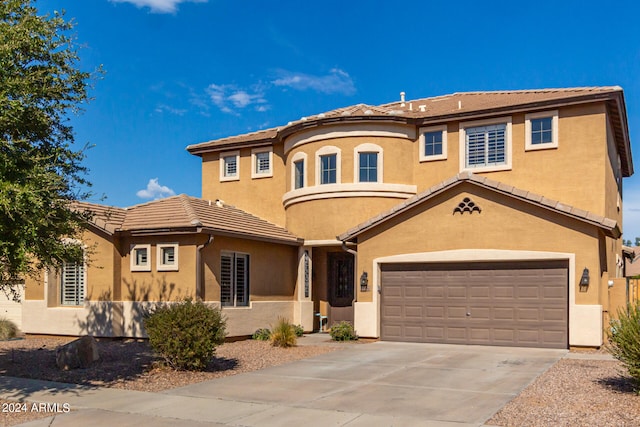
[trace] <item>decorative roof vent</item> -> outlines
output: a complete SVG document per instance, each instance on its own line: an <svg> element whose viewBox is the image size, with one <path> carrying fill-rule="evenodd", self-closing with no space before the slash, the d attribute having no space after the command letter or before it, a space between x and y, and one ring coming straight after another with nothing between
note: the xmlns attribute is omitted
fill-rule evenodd
<svg viewBox="0 0 640 427"><path fill-rule="evenodd" d="M466 197L453 209L453 214L459 213L462 214L465 212L471 213L476 212L481 213L481 208L477 205L470 198Z"/></svg>

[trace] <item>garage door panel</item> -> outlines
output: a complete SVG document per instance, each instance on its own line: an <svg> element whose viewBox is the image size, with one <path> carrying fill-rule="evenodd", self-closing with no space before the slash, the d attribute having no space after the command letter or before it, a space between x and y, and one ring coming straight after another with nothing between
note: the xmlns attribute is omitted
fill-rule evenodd
<svg viewBox="0 0 640 427"><path fill-rule="evenodd" d="M444 318L445 312L445 307L441 306L437 306L435 307L431 306L427 306L425 309L425 313L427 318L437 319L441 319Z"/></svg>
<svg viewBox="0 0 640 427"><path fill-rule="evenodd" d="M445 295L445 287L441 285L438 285L434 286L427 286L425 295L429 298L443 298Z"/></svg>
<svg viewBox="0 0 640 427"><path fill-rule="evenodd" d="M528 262L453 263L429 264L395 264L382 266L382 301L381 338L402 341L409 341L563 348L568 347L568 274L566 261L536 261ZM386 311L387 303L403 309L399 315L397 310ZM394 322L393 328L387 328L390 322Z"/></svg>
<svg viewBox="0 0 640 427"><path fill-rule="evenodd" d="M511 307L498 307L494 309L494 314L493 318L497 321L514 321L516 318L516 310Z"/></svg>
<svg viewBox="0 0 640 427"><path fill-rule="evenodd" d="M423 307L421 306L405 306L404 309L404 315L407 320L414 319L422 320L424 318L423 311Z"/></svg>
<svg viewBox="0 0 640 427"><path fill-rule="evenodd" d="M468 288L465 286L458 286L452 285L447 288L447 293L446 291L447 298L452 299L465 299L466 301L467 296L467 292Z"/></svg>
<svg viewBox="0 0 640 427"><path fill-rule="evenodd" d="M492 287L493 291L493 295L494 299L504 299L511 300L514 296L514 289L513 284L497 284Z"/></svg>
<svg viewBox="0 0 640 427"><path fill-rule="evenodd" d="M464 319L468 316L466 316L467 310L466 306L459 307L452 306L450 306L446 308L447 318L450 319Z"/></svg>
<svg viewBox="0 0 640 427"><path fill-rule="evenodd" d="M409 285L405 287L404 288L404 297L407 298L417 298L422 299L423 297L423 288L422 286L414 285Z"/></svg>
<svg viewBox="0 0 640 427"><path fill-rule="evenodd" d="M474 286L469 289L469 296L475 300L478 299L489 299L491 296L491 287L489 286L484 286L480 285L478 286Z"/></svg>

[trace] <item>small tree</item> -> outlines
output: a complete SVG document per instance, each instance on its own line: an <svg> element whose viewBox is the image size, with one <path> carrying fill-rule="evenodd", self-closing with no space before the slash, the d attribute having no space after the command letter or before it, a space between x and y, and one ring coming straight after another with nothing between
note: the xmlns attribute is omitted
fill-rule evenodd
<svg viewBox="0 0 640 427"><path fill-rule="evenodd" d="M618 319L613 319L610 321L609 342L607 349L614 357L622 362L629 373L636 383L636 386L640 387L640 302L633 304L629 304L627 310L621 309L618 310Z"/></svg>
<svg viewBox="0 0 640 427"><path fill-rule="evenodd" d="M223 317L220 309L208 306L201 301L194 302L190 299L185 299L184 301L162 305L151 311L144 317L144 325L152 347L173 369L196 370L204 370L214 355L216 346L224 342L226 335L226 322Z"/></svg>
<svg viewBox="0 0 640 427"><path fill-rule="evenodd" d="M45 267L59 267L63 261L82 262L82 248L67 237L77 237L89 217L89 213L74 211L71 202L89 197L79 188L86 188L89 184L84 177L86 170L82 165L83 151L73 149L74 137L72 128L68 122L68 114L77 112L87 98L87 87L91 75L78 69L78 57L74 40L69 34L74 25L64 20L61 14L39 16L31 0L3 0L0 4L0 290L17 299L18 295L16 286L25 275L32 274Z"/></svg>

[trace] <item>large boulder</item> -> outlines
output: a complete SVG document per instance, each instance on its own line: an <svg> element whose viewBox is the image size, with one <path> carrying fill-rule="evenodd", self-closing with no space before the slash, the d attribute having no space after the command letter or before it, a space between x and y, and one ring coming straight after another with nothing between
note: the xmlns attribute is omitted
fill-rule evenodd
<svg viewBox="0 0 640 427"><path fill-rule="evenodd" d="M56 349L56 363L59 369L66 370L89 367L94 362L99 360L98 350L96 340L91 336L84 336L80 338L61 346Z"/></svg>

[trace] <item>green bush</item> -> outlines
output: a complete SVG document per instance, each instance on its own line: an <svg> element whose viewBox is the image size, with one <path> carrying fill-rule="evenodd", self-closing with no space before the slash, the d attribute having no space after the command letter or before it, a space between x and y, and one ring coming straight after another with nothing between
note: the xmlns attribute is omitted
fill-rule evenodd
<svg viewBox="0 0 640 427"><path fill-rule="evenodd" d="M18 329L15 323L5 318L0 318L0 340L6 340L17 337Z"/></svg>
<svg viewBox="0 0 640 427"><path fill-rule="evenodd" d="M175 369L186 370L204 370L215 353L215 347L223 343L226 335L226 322L223 317L220 309L207 306L201 301L194 302L190 299L186 299L180 302L160 306L149 312L144 319L144 325L149 338L150 344L155 351L164 358L168 365Z"/></svg>
<svg viewBox="0 0 640 427"><path fill-rule="evenodd" d="M341 322L333 324L330 329L329 333L332 339L336 341L346 341L357 340L358 337L351 322L345 321L341 321Z"/></svg>
<svg viewBox="0 0 640 427"><path fill-rule="evenodd" d="M628 310L622 309L618 310L618 319L614 319L610 320L609 343L607 349L616 359L620 360L636 383L636 387L640 388L640 303L628 304Z"/></svg>
<svg viewBox="0 0 640 427"><path fill-rule="evenodd" d="M303 329L302 325L294 325L293 328L294 326L295 335L298 337L302 337L304 333L304 327Z"/></svg>
<svg viewBox="0 0 640 427"><path fill-rule="evenodd" d="M270 340L271 336L271 331L267 328L261 328L257 330L256 330L252 336L252 339L257 340L263 341L267 341Z"/></svg>
<svg viewBox="0 0 640 427"><path fill-rule="evenodd" d="M279 318L279 319L271 334L271 341L273 346L282 347L290 347L295 346L297 342L297 338L294 325L284 318Z"/></svg>

